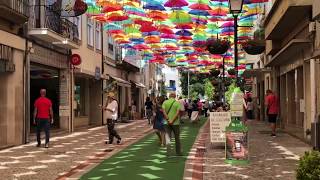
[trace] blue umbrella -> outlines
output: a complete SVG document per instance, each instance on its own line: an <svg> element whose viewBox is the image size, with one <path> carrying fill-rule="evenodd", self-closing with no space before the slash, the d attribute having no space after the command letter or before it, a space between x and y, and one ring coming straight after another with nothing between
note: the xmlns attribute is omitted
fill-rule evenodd
<svg viewBox="0 0 320 180"><path fill-rule="evenodd" d="M162 11L166 10L161 4L153 2L150 2L143 6L143 9L155 10L159 10Z"/></svg>
<svg viewBox="0 0 320 180"><path fill-rule="evenodd" d="M185 36L192 36L193 35L190 31L186 30L180 30L175 33L176 35Z"/></svg>
<svg viewBox="0 0 320 180"><path fill-rule="evenodd" d="M142 38L130 38L130 42L131 41L135 43L143 43L144 41L144 39Z"/></svg>
<svg viewBox="0 0 320 180"><path fill-rule="evenodd" d="M145 36L158 35L160 35L160 32L156 31L152 31L154 32L143 32L142 35Z"/></svg>
<svg viewBox="0 0 320 180"><path fill-rule="evenodd" d="M200 16L209 16L210 15L207 11L201 10L193 10L189 11L189 14Z"/></svg>

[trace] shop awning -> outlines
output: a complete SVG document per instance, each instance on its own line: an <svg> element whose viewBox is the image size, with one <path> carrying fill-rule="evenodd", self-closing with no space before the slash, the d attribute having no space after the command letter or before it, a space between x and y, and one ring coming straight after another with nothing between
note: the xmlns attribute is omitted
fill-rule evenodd
<svg viewBox="0 0 320 180"><path fill-rule="evenodd" d="M258 77L262 75L264 73L268 73L272 71L269 69L263 68L259 68L261 69L255 69L245 70L243 74L243 77L247 78L254 77Z"/></svg>
<svg viewBox="0 0 320 180"><path fill-rule="evenodd" d="M131 87L131 83L125 80L118 77L108 75L110 76L110 77L117 81L117 85L125 87Z"/></svg>
<svg viewBox="0 0 320 180"><path fill-rule="evenodd" d="M136 87L141 88L145 88L147 87L143 84L138 82L131 81L136 85Z"/></svg>

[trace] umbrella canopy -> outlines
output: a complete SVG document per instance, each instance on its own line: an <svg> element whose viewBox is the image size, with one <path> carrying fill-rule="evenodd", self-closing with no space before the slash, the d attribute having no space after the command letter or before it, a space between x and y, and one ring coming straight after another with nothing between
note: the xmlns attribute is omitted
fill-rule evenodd
<svg viewBox="0 0 320 180"><path fill-rule="evenodd" d="M188 2L184 0L169 0L163 5L166 7L172 7L170 8L181 7L188 6Z"/></svg>

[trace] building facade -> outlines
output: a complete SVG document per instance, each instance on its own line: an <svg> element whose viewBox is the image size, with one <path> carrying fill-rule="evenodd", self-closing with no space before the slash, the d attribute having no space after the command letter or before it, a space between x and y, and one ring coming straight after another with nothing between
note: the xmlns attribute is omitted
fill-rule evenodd
<svg viewBox="0 0 320 180"><path fill-rule="evenodd" d="M29 49L29 45L25 37L25 24L28 20L29 14L28 0L10 0L6 1L0 1L0 76L1 85L0 88L0 148L20 144L25 142L26 136L25 127L27 123L25 120L26 114L24 103L26 102L25 93L26 79L25 81L26 61L26 53Z"/></svg>
<svg viewBox="0 0 320 180"><path fill-rule="evenodd" d="M308 0L277 0L272 2L271 8L264 20L265 27L266 49L265 56L262 57L263 65L271 70L269 74L262 74L262 78L264 82L263 90L271 89L279 96L280 102L280 118L279 125L288 132L309 142L311 138L311 125L317 118L319 103L318 97L319 93L319 85L318 81L319 73L319 59L317 40L319 37L319 26L316 15L312 15L318 6L314 3L318 1Z"/></svg>

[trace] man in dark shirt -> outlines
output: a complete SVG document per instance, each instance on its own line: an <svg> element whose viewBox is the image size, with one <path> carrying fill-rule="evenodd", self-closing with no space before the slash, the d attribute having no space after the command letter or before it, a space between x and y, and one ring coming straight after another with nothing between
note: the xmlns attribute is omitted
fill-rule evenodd
<svg viewBox="0 0 320 180"><path fill-rule="evenodd" d="M151 100L150 101L150 97L147 97L146 100L145 104L146 110L146 114L148 121L149 124L151 124L151 119L153 115L153 104Z"/></svg>
<svg viewBox="0 0 320 180"><path fill-rule="evenodd" d="M51 100L45 97L46 95L46 91L45 89L41 89L40 91L40 95L42 95L35 101L34 108L34 113L33 122L37 127L37 147L40 147L41 143L41 129L44 128L45 133L46 137L45 142L45 148L49 148L49 139L50 121L53 125L53 113Z"/></svg>

